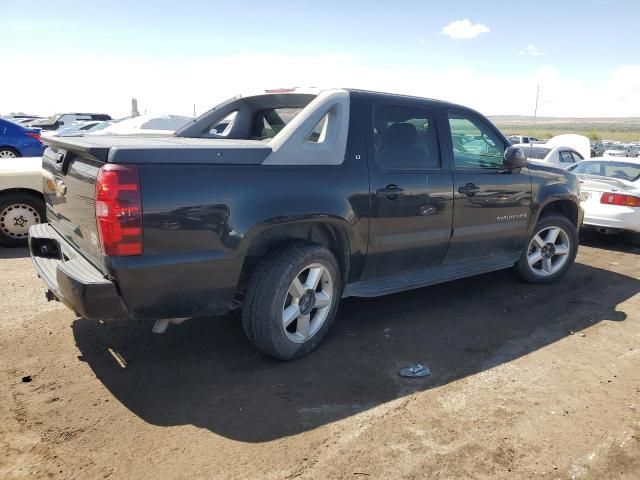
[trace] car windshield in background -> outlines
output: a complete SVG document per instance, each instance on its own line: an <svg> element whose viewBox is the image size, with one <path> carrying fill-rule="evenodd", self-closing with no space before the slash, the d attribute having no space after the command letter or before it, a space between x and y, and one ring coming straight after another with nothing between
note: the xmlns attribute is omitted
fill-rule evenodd
<svg viewBox="0 0 640 480"><path fill-rule="evenodd" d="M537 147L521 147L524 152L526 157L532 159L544 159L550 151L551 149L547 148Z"/></svg>
<svg viewBox="0 0 640 480"><path fill-rule="evenodd" d="M626 149L627 148L623 145L613 145L608 147L609 150L621 151L625 151Z"/></svg>
<svg viewBox="0 0 640 480"><path fill-rule="evenodd" d="M634 164L627 162L580 162L572 171L573 173L604 177L633 181L640 179L640 164Z"/></svg>

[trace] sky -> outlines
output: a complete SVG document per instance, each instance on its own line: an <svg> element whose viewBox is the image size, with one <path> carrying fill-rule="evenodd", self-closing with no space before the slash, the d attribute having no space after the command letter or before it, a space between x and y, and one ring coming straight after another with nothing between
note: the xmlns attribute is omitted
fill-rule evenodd
<svg viewBox="0 0 640 480"><path fill-rule="evenodd" d="M132 96L138 99L140 112L191 115L200 114L227 98L240 93L278 87L349 87L408 94L453 101L476 109L487 115L533 115L539 85L538 116L640 116L640 1L592 2L565 0L527 2L427 1L258 1L124 1L0 0L0 18L2 23L0 90L0 114L16 111L45 115L67 111L101 112L120 117L129 114Z"/></svg>

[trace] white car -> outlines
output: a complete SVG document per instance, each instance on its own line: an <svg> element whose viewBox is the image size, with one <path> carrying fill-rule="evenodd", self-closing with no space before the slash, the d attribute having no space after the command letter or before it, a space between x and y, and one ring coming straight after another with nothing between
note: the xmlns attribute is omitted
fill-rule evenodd
<svg viewBox="0 0 640 480"><path fill-rule="evenodd" d="M509 137L510 142L513 144L529 144L537 142L539 142L539 138L527 136L514 135Z"/></svg>
<svg viewBox="0 0 640 480"><path fill-rule="evenodd" d="M616 159L602 157L580 162L569 169L580 178L581 205L584 210L584 217L583 226L605 233L617 233L623 231L631 232L634 242L640 245L640 162L629 159Z"/></svg>
<svg viewBox="0 0 640 480"><path fill-rule="evenodd" d="M46 131L42 132L42 137L59 136L65 136L85 133L89 131L94 127L104 122L96 120L92 120L88 121L81 121L72 123L57 130L50 131Z"/></svg>
<svg viewBox="0 0 640 480"><path fill-rule="evenodd" d="M637 149L633 145L615 144L610 146L603 152L603 157L637 157L638 153Z"/></svg>
<svg viewBox="0 0 640 480"><path fill-rule="evenodd" d="M87 133L87 135L168 135L173 133L193 120L193 118L189 117L174 115L143 115L135 117L127 118L105 128L97 131Z"/></svg>
<svg viewBox="0 0 640 480"><path fill-rule="evenodd" d="M0 245L11 247L23 246L27 244L29 226L46 221L45 205L42 193L43 186L42 167L42 157L23 157L11 162L0 162Z"/></svg>
<svg viewBox="0 0 640 480"><path fill-rule="evenodd" d="M517 144L513 146L521 148L524 152L528 160L534 162L566 169L577 162L590 158L591 149L589 139L585 136L570 134L554 136L545 143L529 144Z"/></svg>

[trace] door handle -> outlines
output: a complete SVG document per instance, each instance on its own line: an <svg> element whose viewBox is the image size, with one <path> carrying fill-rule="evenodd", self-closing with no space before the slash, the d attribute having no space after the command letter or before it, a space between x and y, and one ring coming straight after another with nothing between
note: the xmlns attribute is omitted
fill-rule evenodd
<svg viewBox="0 0 640 480"><path fill-rule="evenodd" d="M396 185L392 184L385 186L385 188L381 188L376 190L376 196L384 196L390 199L396 199L400 193L404 192L404 190Z"/></svg>
<svg viewBox="0 0 640 480"><path fill-rule="evenodd" d="M472 183L468 183L468 184L458 189L459 193L464 194L468 196L472 196L479 192L480 188L474 184Z"/></svg>

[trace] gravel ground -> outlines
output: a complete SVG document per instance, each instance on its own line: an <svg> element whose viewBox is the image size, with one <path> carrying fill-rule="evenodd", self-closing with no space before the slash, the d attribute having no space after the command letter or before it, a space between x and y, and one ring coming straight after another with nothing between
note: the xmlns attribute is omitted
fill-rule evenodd
<svg viewBox="0 0 640 480"><path fill-rule="evenodd" d="M576 264L562 282L552 286L533 286L518 282L506 271L376 299L348 299L342 303L335 326L317 352L296 362L282 363L255 352L244 338L238 316L192 320L154 337L147 322L95 323L79 319L58 303L47 303L25 250L0 250L0 478L228 479L335 478L463 478L640 479L640 250L614 237L590 236L584 239ZM398 368L420 361L431 368L432 376L421 379L399 378Z"/></svg>

